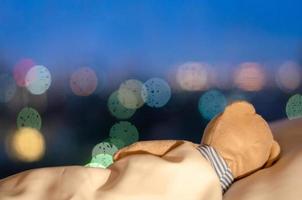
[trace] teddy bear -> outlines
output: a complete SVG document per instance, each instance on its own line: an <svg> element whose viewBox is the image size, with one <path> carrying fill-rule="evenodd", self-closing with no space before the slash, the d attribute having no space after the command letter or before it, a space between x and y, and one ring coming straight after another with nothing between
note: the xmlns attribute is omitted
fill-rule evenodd
<svg viewBox="0 0 302 200"><path fill-rule="evenodd" d="M227 106L224 111L209 122L205 130L200 144L196 144L192 143L211 164L216 173L219 177L222 189L224 193L233 181L244 177L262 168L271 166L280 157L280 146L274 139L270 128L268 124L261 116L257 114L253 105L245 101L236 101ZM116 161L132 154L142 153L146 153L158 156L163 156L172 149L181 144L183 141L164 140L162 141L148 141L138 142L122 149L115 154L114 159Z"/></svg>

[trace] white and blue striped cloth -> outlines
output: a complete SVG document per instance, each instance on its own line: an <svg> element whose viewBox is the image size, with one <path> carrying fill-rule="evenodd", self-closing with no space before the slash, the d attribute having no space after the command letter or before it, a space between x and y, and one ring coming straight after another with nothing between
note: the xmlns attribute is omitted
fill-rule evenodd
<svg viewBox="0 0 302 200"><path fill-rule="evenodd" d="M210 162L212 166L215 170L217 175L218 175L223 192L224 192L229 188L232 183L234 179L231 171L224 159L219 155L213 147L206 145L201 145L197 147L197 148L204 157Z"/></svg>

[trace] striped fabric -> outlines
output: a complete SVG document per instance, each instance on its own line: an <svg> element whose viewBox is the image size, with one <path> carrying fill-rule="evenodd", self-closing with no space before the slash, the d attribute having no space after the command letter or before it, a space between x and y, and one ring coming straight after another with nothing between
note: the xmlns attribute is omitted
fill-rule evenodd
<svg viewBox="0 0 302 200"><path fill-rule="evenodd" d="M206 145L201 145L196 148L200 151L200 152L211 164L215 170L217 175L218 175L223 191L224 192L229 188L232 183L234 179L231 171L222 157L217 153L213 147Z"/></svg>

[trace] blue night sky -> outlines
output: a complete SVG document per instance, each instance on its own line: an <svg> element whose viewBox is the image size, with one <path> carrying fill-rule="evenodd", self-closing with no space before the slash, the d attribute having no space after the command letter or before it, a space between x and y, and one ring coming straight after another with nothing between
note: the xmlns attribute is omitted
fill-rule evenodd
<svg viewBox="0 0 302 200"><path fill-rule="evenodd" d="M237 62L245 60L257 61L299 59L302 48L302 0L296 0L281 1L277 0L256 0L246 1L242 0L224 1L203 0L199 1L187 0L95 0L75 0L71 1L61 0L0 0L0 55L13 62L23 57L29 57L52 66L57 62L65 59L75 62L83 60L96 59L106 63L116 63L128 58L142 59L153 64L157 70L165 66L172 66L178 63L194 60L199 61L233 61Z"/></svg>

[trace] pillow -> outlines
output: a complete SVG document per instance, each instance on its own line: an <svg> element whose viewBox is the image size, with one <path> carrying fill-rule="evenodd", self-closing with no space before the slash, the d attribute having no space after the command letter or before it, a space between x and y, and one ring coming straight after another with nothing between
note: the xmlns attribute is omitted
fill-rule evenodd
<svg viewBox="0 0 302 200"><path fill-rule="evenodd" d="M285 200L292 200L301 199L302 195L302 123L302 119L298 119L293 121L285 120L270 124L275 137L275 138L279 143L281 147L281 157L272 167L263 169L234 183L224 196L224 200Z"/></svg>

